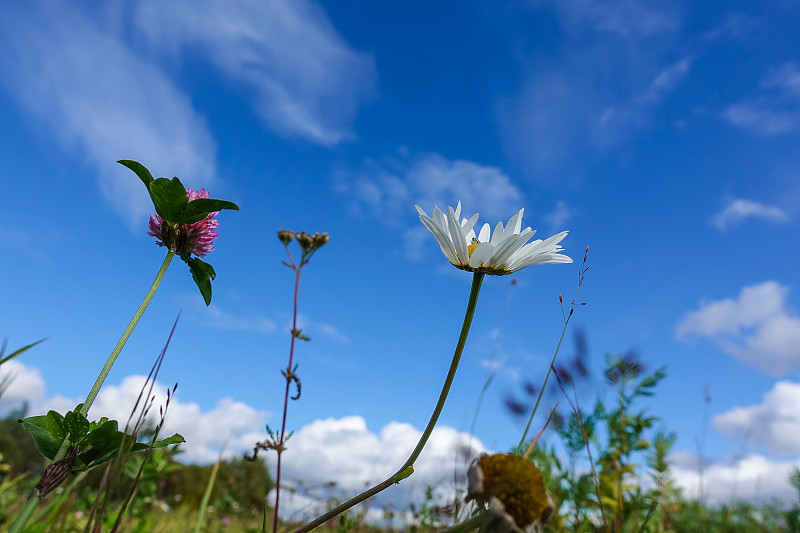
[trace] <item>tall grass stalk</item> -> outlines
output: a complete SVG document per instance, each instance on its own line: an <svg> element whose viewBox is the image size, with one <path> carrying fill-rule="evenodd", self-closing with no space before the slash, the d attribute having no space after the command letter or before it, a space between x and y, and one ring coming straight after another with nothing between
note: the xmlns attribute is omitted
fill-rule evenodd
<svg viewBox="0 0 800 533"><path fill-rule="evenodd" d="M576 305L585 305L585 302L577 303L577 297L583 282L585 278L585 274L588 269L587 263L589 246L586 246L585 253L582 264L579 271L577 288L568 314L564 314L563 305L563 298L559 295L559 299L562 305L562 313L564 324L562 331L551 362L548 369L545 379L541 388L525 429L516 449L515 454L520 455L524 448L524 444L546 387L568 327L569 322L574 312Z"/></svg>

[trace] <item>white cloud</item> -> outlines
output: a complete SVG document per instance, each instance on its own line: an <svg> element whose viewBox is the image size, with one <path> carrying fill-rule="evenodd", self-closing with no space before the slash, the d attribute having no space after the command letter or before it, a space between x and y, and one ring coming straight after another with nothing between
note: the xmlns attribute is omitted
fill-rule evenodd
<svg viewBox="0 0 800 533"><path fill-rule="evenodd" d="M305 486L321 487L332 480L351 496L364 489L366 483L376 484L393 474L406 460L420 437L421 431L408 424L397 422L388 423L376 433L369 430L364 419L358 416L349 416L338 419L330 418L315 421L295 432L287 445L287 450L282 460L283 478L289 481L301 479ZM426 446L414 466L415 472L394 490L389 490L381 497L382 501L392 500L398 508L405 508L409 501L422 502L426 485L452 485L454 473L465 474L469 460L457 460L457 453L471 444L474 453L486 451L481 442L452 428L440 426L434 430ZM275 462L274 453L267 456L269 468L274 472Z"/></svg>
<svg viewBox="0 0 800 533"><path fill-rule="evenodd" d="M231 457L251 449L256 442L264 438L263 429L270 414L228 397L221 398L211 410L203 411L196 402L181 401L179 389L169 404L165 423L160 438L179 433L186 439L182 460L208 463L215 461L226 442L224 457ZM124 378L119 385L105 384L89 412L89 419L98 419L105 416L118 421L122 430L125 426L146 380L145 376L134 375ZM36 412L45 412L49 409L64 411L73 407L82 400L76 399L69 401L59 397L47 400L37 407ZM167 386L157 382L153 388L154 406L150 412L152 420L157 421L159 407L165 406Z"/></svg>
<svg viewBox="0 0 800 533"><path fill-rule="evenodd" d="M739 199L731 199L724 208L713 216L710 223L722 232L739 224L747 219L759 219L777 223L788 221L790 217L786 212L775 206L771 206L750 200L738 198Z"/></svg>
<svg viewBox="0 0 800 533"><path fill-rule="evenodd" d="M800 466L800 460L784 461L775 461L758 454L744 454L723 463L712 463L704 468L702 481L704 501L712 505L729 504L733 501L745 501L749 503L756 504L776 499L786 502L796 500L796 493L788 481L794 467ZM689 453L673 455L674 464L671 473L672 478L683 491L683 495L688 498L700 498L699 489L701 480L699 475L697 459Z"/></svg>
<svg viewBox="0 0 800 533"><path fill-rule="evenodd" d="M207 326L216 329L228 331L251 331L263 333L273 333L276 329L276 325L274 321L261 315L256 314L251 316L239 315L235 315L221 309L215 305L211 305L207 307L195 304L198 309L202 308L203 314L203 319ZM196 295L194 295L193 301L198 301Z"/></svg>
<svg viewBox="0 0 800 533"><path fill-rule="evenodd" d="M569 209L564 201L558 201L551 212L547 213L542 218L544 222L548 225L551 231L561 231L569 220L574 217L574 212Z"/></svg>
<svg viewBox="0 0 800 533"><path fill-rule="evenodd" d="M437 205L443 209L460 201L465 210L481 213L484 218L509 218L522 207L523 195L506 174L498 167L484 165L466 160L451 160L436 154L422 154L409 162L387 161L380 165L368 162L364 171L357 175L340 175L337 189L353 199L353 208L359 210L366 208L376 216L380 216L386 221L416 213L412 206L419 205L429 212Z"/></svg>
<svg viewBox="0 0 800 533"><path fill-rule="evenodd" d="M761 404L742 407L735 407L714 417L713 422L716 430L735 439L740 439L746 435L753 444L764 448L772 453L785 455L800 454L800 383L779 380L764 396Z"/></svg>
<svg viewBox="0 0 800 533"><path fill-rule="evenodd" d="M503 143L510 156L535 172L538 180L555 175L563 177L565 169L571 170L592 151L602 153L624 145L650 124L655 111L680 84L691 70L692 60L688 57L668 62L660 56L659 47L643 46L597 36L593 33L577 32L574 37L567 33L560 55L549 60L538 59L535 63L520 65L526 73L516 94L502 97L497 102L496 111ZM624 57L624 61L609 62L608 57ZM633 40L637 42L647 36L639 35ZM571 15L561 15L571 22Z"/></svg>
<svg viewBox="0 0 800 533"><path fill-rule="evenodd" d="M734 126L748 130L758 135L769 136L793 133L800 128L800 70L796 63L788 62L766 74L761 83L763 94L754 98L744 99L726 108L722 113L722 117Z"/></svg>
<svg viewBox="0 0 800 533"><path fill-rule="evenodd" d="M695 337L705 337L710 339L726 352L745 362L755 364L766 372L777 375L794 368L800 368L800 319L785 303L790 289L773 281L742 288L737 299L728 298L716 301L701 302L699 309L685 314L676 328L676 336L680 339Z"/></svg>
<svg viewBox="0 0 800 533"><path fill-rule="evenodd" d="M13 358L0 366L0 386L7 386L0 397L0 414L6 413L13 409L20 407L24 402L32 403L43 399L46 392L45 383L39 370L25 365Z"/></svg>
<svg viewBox="0 0 800 533"><path fill-rule="evenodd" d="M238 84L245 84L254 96L254 108L269 127L284 136L301 138L324 145L333 145L352 136L350 126L361 104L370 98L375 77L374 62L369 55L353 50L336 31L320 6L308 0L238 0L221 3L211 0L178 0L170 2L149 0L138 3L135 19L139 29L156 49L172 51L175 57L185 49L191 51L200 50L214 66Z"/></svg>
<svg viewBox="0 0 800 533"><path fill-rule="evenodd" d="M436 154L423 154L406 161L387 159L381 163L367 162L363 171L357 174L340 173L335 188L339 193L350 197L350 210L358 216L369 216L390 225L405 224L409 217L417 215L413 206L418 205L430 213L437 204L442 210L461 202L465 212L481 214L481 224L487 221L494 225L499 219L505 221L523 207L524 196L520 190L500 168L463 160L451 160ZM422 257L422 248L432 242L426 236L429 232L415 224L403 232L403 253L408 259L417 260Z"/></svg>
<svg viewBox="0 0 800 533"><path fill-rule="evenodd" d="M679 26L679 21L674 15L664 10L664 5L660 3L637 0L561 0L554 2L541 2L545 4L554 4L564 20L580 29L587 24L596 31L606 33L611 33L624 38L639 38L674 30Z"/></svg>
<svg viewBox="0 0 800 533"><path fill-rule="evenodd" d="M189 177L194 188L211 185L215 170L215 144L204 121L194 110L188 97L177 89L158 69L142 60L104 27L94 25L75 8L55 1L45 5L21 3L0 3L0 65L3 71L2 82L11 94L50 130L67 151L82 156L97 172L97 178L104 198L122 215L132 228L141 226L152 206L139 180L128 170L115 163L119 159L134 159L143 162L156 175L168 174Z"/></svg>

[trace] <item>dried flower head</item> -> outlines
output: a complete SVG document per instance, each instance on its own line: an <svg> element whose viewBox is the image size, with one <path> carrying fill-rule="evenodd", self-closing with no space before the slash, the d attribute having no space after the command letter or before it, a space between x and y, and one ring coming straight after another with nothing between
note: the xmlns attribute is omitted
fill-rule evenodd
<svg viewBox="0 0 800 533"><path fill-rule="evenodd" d="M482 454L471 466L468 472L468 491L465 501L475 500L480 506L487 508L488 513L480 533L529 533L540 532L555 512L555 507L546 490L541 473L534 463L525 458L512 454Z"/></svg>
<svg viewBox="0 0 800 533"><path fill-rule="evenodd" d="M278 237L283 244L288 246L289 243L293 240L295 236L294 232L287 230L279 230L277 233Z"/></svg>
<svg viewBox="0 0 800 533"><path fill-rule="evenodd" d="M460 201L456 208L448 207L447 216L436 206L433 212L433 216L429 217L420 207L416 206L421 222L434 236L448 260L459 269L493 275L501 275L510 274L528 266L540 264L571 263L572 258L558 253L564 249L558 244L568 235L566 230L544 240L539 239L528 242L535 232L529 227L521 230L522 209L510 219L505 227L502 222L498 222L492 234L490 224L485 223L477 237L473 229L478 219L477 213L468 219L464 218L459 222L461 211Z"/></svg>
<svg viewBox="0 0 800 533"><path fill-rule="evenodd" d="M193 254L202 258L214 250L214 239L219 236L216 230L220 223L216 219L217 211L210 213L200 221L188 224L173 223L167 222L157 214L150 216L148 235L156 237L158 246L166 246L170 250L180 256L186 256ZM204 188L197 191L187 187L186 191L190 202L200 198L210 198L208 193Z"/></svg>

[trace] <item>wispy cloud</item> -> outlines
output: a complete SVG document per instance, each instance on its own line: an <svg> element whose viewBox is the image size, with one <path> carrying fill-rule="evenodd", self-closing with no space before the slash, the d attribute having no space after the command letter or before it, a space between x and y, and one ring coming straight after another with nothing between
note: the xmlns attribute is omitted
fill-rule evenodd
<svg viewBox="0 0 800 533"><path fill-rule="evenodd" d="M657 107L676 89L691 70L692 59L688 56L676 60L669 43L680 27L680 19L660 3L622 0L607 2L590 0L544 1L532 4L536 7L552 12L565 31L558 52L552 56L542 55L521 62L522 82L516 91L498 98L496 112L504 147L511 157L542 180L556 173L563 175L565 170L580 173L580 161L586 161L586 154L597 153L604 154L629 142L650 123Z"/></svg>
<svg viewBox="0 0 800 533"><path fill-rule="evenodd" d="M730 298L714 301L701 302L699 308L684 315L676 329L676 337L684 340L694 337L703 337L711 340L723 350L738 359L757 366L769 374L778 375L792 369L800 369L800 317L790 310L786 301L790 289L773 281L769 281L756 285L744 287L736 298Z"/></svg>
<svg viewBox="0 0 800 533"><path fill-rule="evenodd" d="M97 177L103 196L132 227L140 227L152 207L142 185L130 172L115 163L118 158L136 159L144 162L156 174L191 176L192 186L198 187L211 185L215 171L215 144L203 119L195 112L188 97L182 93L156 68L139 58L114 35L94 24L76 8L52 1L44 6L22 3L0 3L0 63L3 73L1 84L34 116L50 130L66 151L89 162L97 171Z"/></svg>
<svg viewBox="0 0 800 533"><path fill-rule="evenodd" d="M596 31L614 34L624 38L638 38L676 29L679 25L679 21L676 16L665 8L663 3L638 0L613 0L609 1L593 0L558 0L539 3L555 6L566 21L573 25L581 27L587 25Z"/></svg>
<svg viewBox="0 0 800 533"><path fill-rule="evenodd" d="M171 51L176 58L182 51L198 51L231 80L247 86L253 95L253 105L267 126L283 136L300 138L324 145L334 145L353 136L351 126L360 106L370 99L376 75L372 56L352 49L337 32L320 6L310 0L280 0L265 2L258 0L238 0L221 3L213 0L177 0L170 2L149 0L137 3L136 22L139 29L156 49Z"/></svg>
<svg viewBox="0 0 800 533"><path fill-rule="evenodd" d="M725 109L722 113L722 117L731 124L759 135L768 136L787 134L792 133L800 129L800 70L796 63L788 62L769 72L761 82L762 94L756 97L741 100Z"/></svg>
<svg viewBox="0 0 800 533"><path fill-rule="evenodd" d="M730 199L725 207L711 218L711 224L721 231L725 231L749 219L758 219L776 223L786 222L790 219L789 215L780 208L741 198Z"/></svg>
<svg viewBox="0 0 800 533"><path fill-rule="evenodd" d="M546 214L542 217L543 221L548 225L551 231L562 231L569 220L575 216L575 213L568 207L564 201L559 200L554 207L553 210Z"/></svg>
<svg viewBox="0 0 800 533"><path fill-rule="evenodd" d="M263 333L273 333L276 329L276 324L273 320L257 314L253 315L235 315L223 310L215 305L201 308L204 312L204 319L207 326L216 329L228 331L251 331ZM199 304L195 307L199 308Z"/></svg>
<svg viewBox="0 0 800 533"><path fill-rule="evenodd" d="M379 216L385 221L397 223L411 215L417 215L412 206L419 205L430 212L436 204L442 209L461 201L464 208L472 213L480 212L482 216L492 218L508 218L522 207L523 193L500 168L465 160L451 160L437 154L423 154L408 160L386 160L380 163L366 162L364 170L356 174L341 173L336 187L339 192L352 197L351 208L358 213Z"/></svg>
<svg viewBox="0 0 800 533"><path fill-rule="evenodd" d="M366 161L364 170L357 173L340 172L335 188L340 194L350 197L349 209L357 216L375 218L388 225L399 226L416 217L413 206L418 205L430 213L436 205L444 209L461 201L463 208L471 214L479 212L483 221L507 220L523 206L524 194L500 168L465 160L451 160L437 154L423 154L411 158L387 159L380 162ZM415 224L402 231L403 255L412 260L421 260L423 247L432 242L429 232L422 227Z"/></svg>
<svg viewBox="0 0 800 533"><path fill-rule="evenodd" d="M800 383L788 381L779 381L765 394L760 404L743 407L735 407L714 417L713 423L716 430L736 440L741 440L747 436L750 442L774 454L787 455L800 455Z"/></svg>

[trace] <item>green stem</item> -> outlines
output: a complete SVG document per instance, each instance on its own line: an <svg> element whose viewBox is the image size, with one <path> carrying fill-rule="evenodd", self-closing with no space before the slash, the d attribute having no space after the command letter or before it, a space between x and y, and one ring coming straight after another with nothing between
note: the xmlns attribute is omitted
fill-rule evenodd
<svg viewBox="0 0 800 533"><path fill-rule="evenodd" d="M89 410L119 354L126 343L153 297L161 282L174 255L173 251L168 251L167 255L162 264L148 292L111 353L87 397L80 412L85 416ZM38 490L34 489L25 507L7 533L21 533L37 507L41 500ZM66 438L52 461L54 462L64 458L70 446L70 442Z"/></svg>
<svg viewBox="0 0 800 533"><path fill-rule="evenodd" d="M523 449L524 442L538 408L539 404L544 392L562 343L569 323L569 318L567 318L554 354L542 387L540 391L533 409L526 427L521 439L514 453L519 456Z"/></svg>
<svg viewBox="0 0 800 533"><path fill-rule="evenodd" d="M105 364L88 395L81 410L81 414L86 415L97 396L105 380L117 358L148 306L160 284L175 253L169 250L148 292L108 358Z"/></svg>
<svg viewBox="0 0 800 533"><path fill-rule="evenodd" d="M487 517L485 512L482 512L455 526L443 530L439 533L467 533L475 529L479 528Z"/></svg>
<svg viewBox="0 0 800 533"><path fill-rule="evenodd" d="M481 285L486 273L474 272L469 299L461 331L448 373L434 411L419 441L409 457L396 473L382 482L324 514L310 523L298 529L295 533L305 533L315 528L341 513L384 490L394 484L399 482L413 473L413 465L425 446L437 422L449 393L467 338L476 307Z"/></svg>

